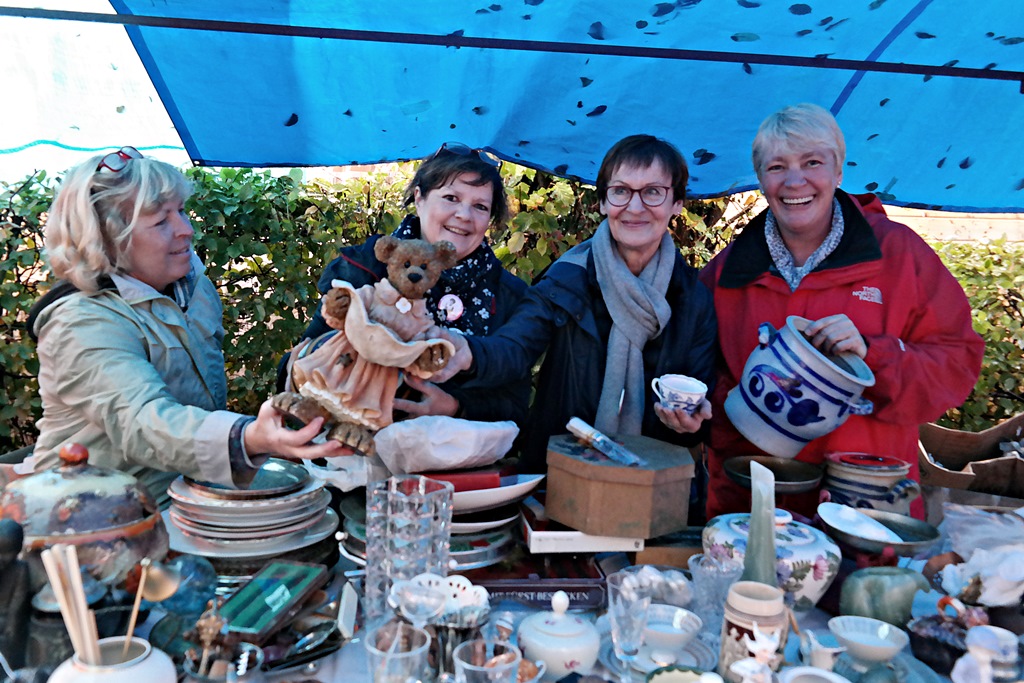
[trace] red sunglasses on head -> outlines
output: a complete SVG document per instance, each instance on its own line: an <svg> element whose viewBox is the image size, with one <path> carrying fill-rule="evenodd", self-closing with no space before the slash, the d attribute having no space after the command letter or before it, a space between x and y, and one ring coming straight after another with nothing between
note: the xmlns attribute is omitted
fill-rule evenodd
<svg viewBox="0 0 1024 683"><path fill-rule="evenodd" d="M141 159L145 157L135 148L130 146L124 146L119 150L106 155L102 157L97 166L97 172L104 168L114 172L118 172L124 169L129 161L133 159Z"/></svg>

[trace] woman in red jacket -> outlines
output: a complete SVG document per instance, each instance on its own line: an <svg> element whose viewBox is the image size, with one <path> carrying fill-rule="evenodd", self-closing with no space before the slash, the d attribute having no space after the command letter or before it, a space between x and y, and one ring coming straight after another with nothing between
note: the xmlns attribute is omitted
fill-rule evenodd
<svg viewBox="0 0 1024 683"><path fill-rule="evenodd" d="M817 105L801 104L782 109L764 120L753 143L753 164L769 208L753 219L733 242L710 262L700 277L714 294L721 348L716 387L712 397L713 415L709 460L708 517L728 512L749 510L749 492L730 481L723 473L723 461L729 457L760 452L734 429L722 407L728 391L737 385L747 358L758 342L758 325L766 321L780 329L791 314L812 320L805 332L813 344L825 353L847 352L862 357L874 374L876 383L863 394L875 404L871 415L851 417L836 430L807 444L796 459L820 464L829 451L854 451L895 456L911 464L911 476L917 479L917 425L934 420L967 397L979 374L985 344L972 328L970 306L962 289L931 248L909 228L888 219L879 199L872 194L850 195L839 189L846 150L843 136L833 116ZM817 493L780 499L780 505L802 514L813 514ZM922 515L920 500L911 510Z"/></svg>

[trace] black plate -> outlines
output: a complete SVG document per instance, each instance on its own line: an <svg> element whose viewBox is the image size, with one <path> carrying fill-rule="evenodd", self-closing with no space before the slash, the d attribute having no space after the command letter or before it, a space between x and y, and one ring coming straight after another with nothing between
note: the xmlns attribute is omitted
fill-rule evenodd
<svg viewBox="0 0 1024 683"><path fill-rule="evenodd" d="M810 491L818 487L823 475L823 469L819 466L790 459L784 459L767 456L738 456L726 460L723 465L726 473L732 480L748 489L751 488L750 463L755 461L771 470L775 476L775 492L782 494L792 494Z"/></svg>

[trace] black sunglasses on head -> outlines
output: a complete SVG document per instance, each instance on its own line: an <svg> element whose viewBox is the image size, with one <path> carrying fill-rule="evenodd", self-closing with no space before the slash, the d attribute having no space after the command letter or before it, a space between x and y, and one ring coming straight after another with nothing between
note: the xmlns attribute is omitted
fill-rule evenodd
<svg viewBox="0 0 1024 683"><path fill-rule="evenodd" d="M501 168L502 163L500 159L491 153L481 149L474 149L463 143L457 142L444 142L430 158L434 158L444 152L455 154L459 156L475 156L485 163L497 169Z"/></svg>

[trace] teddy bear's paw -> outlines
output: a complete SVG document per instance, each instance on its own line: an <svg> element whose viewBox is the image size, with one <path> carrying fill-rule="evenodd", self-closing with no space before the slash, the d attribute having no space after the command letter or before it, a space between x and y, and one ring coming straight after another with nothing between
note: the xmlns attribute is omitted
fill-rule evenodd
<svg viewBox="0 0 1024 683"><path fill-rule="evenodd" d="M374 432L365 426L352 422L341 422L328 431L327 438L335 440L364 455L371 456L375 454Z"/></svg>
<svg viewBox="0 0 1024 683"><path fill-rule="evenodd" d="M326 425L334 422L332 415L323 407L313 399L294 392L282 392L272 397L271 402L274 408L296 423L300 427L307 424L317 417L323 417Z"/></svg>
<svg viewBox="0 0 1024 683"><path fill-rule="evenodd" d="M332 328L341 329L344 327L344 321L351 302L351 296L349 292L343 289L335 288L329 291L323 296L322 305L322 314L325 320Z"/></svg>
<svg viewBox="0 0 1024 683"><path fill-rule="evenodd" d="M423 371L432 373L440 370L446 366L449 360L449 354L447 349L444 345L436 344L424 351L416 360L416 367Z"/></svg>

